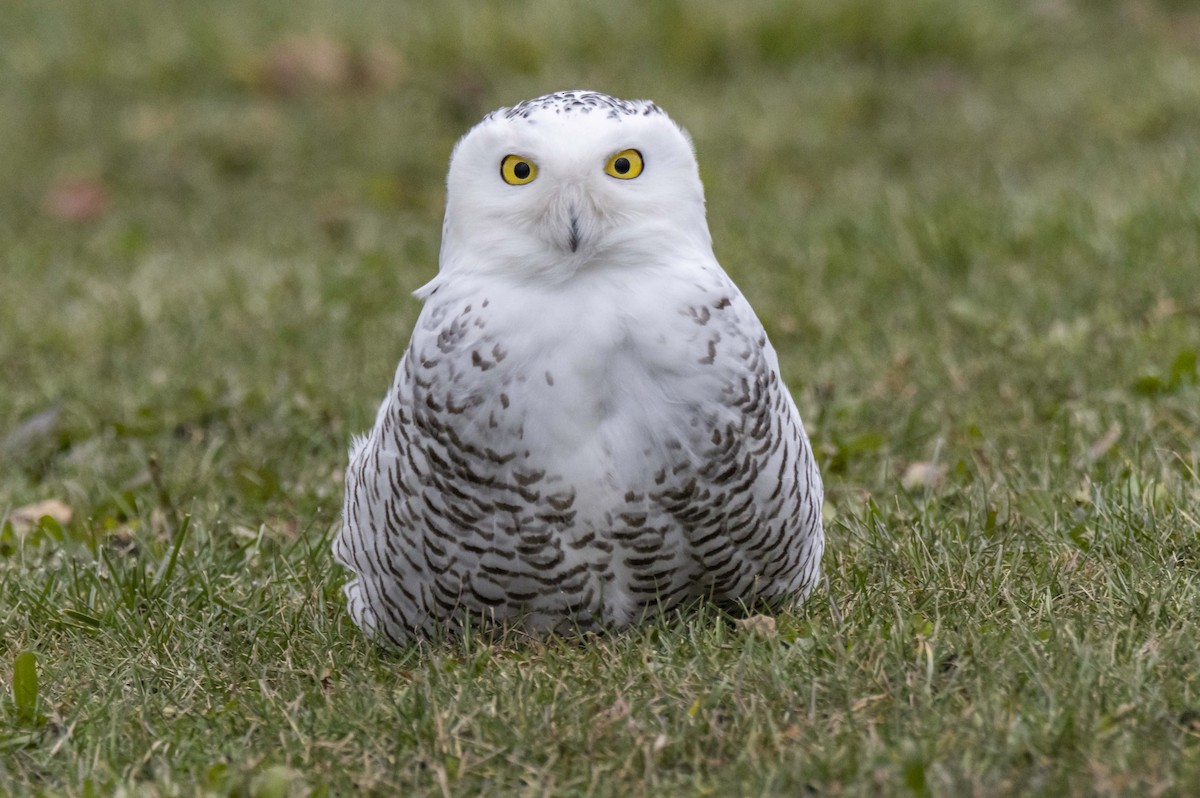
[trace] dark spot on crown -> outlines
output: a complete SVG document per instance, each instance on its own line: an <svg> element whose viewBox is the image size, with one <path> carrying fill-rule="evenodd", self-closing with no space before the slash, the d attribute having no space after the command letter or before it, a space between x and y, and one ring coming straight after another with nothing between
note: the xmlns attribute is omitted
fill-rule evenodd
<svg viewBox="0 0 1200 798"><path fill-rule="evenodd" d="M521 118L533 123L535 114L552 111L556 114L576 112L588 114L595 110L606 110L606 118L619 120L623 116L646 116L664 113L655 103L644 100L631 101L619 99L603 93L586 91L562 91L527 100L509 108L502 108L488 115L485 120L498 116L510 120Z"/></svg>

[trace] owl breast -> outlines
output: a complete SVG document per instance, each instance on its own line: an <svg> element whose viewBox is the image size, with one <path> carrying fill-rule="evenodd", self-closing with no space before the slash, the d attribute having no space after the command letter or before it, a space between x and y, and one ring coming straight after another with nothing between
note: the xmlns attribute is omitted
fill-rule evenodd
<svg viewBox="0 0 1200 798"><path fill-rule="evenodd" d="M370 435L355 448L347 474L344 526L335 544L335 555L358 575L347 587L352 614L366 631L396 643L473 622L513 624L536 631L621 627L694 597L741 601L801 596L813 587L823 544L820 522L821 485L796 408L779 377L777 360L755 315L716 264L688 274L641 274L635 291L626 279L602 275L561 286L514 287L503 283L441 288L430 298Z"/></svg>

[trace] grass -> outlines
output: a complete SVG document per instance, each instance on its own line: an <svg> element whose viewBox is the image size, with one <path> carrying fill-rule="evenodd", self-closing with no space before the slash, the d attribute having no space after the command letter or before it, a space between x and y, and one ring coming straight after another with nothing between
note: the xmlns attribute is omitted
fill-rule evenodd
<svg viewBox="0 0 1200 798"><path fill-rule="evenodd" d="M1200 789L1200 108L1200 13L1187 2L866 2L446 3L321 2L45 4L9 3L0 36L0 488L0 793L86 795L518 794L522 795L1191 794ZM656 100L694 134L717 252L766 323L821 459L828 490L826 589L761 635L707 609L608 639L443 643L390 654L365 643L345 615L329 550L349 434L368 427L420 307L408 294L435 273L445 166L454 140L489 109L575 85ZM54 498L72 517L21 523L19 509Z"/></svg>

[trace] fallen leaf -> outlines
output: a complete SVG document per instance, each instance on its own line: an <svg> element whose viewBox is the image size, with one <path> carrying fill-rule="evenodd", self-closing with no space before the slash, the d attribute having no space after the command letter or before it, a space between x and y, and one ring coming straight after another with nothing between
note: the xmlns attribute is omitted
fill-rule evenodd
<svg viewBox="0 0 1200 798"><path fill-rule="evenodd" d="M622 695L618 695L616 699L612 705L598 713L595 718L611 722L622 719L630 715L630 707Z"/></svg>
<svg viewBox="0 0 1200 798"><path fill-rule="evenodd" d="M259 535L259 530L240 524L236 524L229 528L233 535L237 538L244 541L256 541Z"/></svg>
<svg viewBox="0 0 1200 798"><path fill-rule="evenodd" d="M377 45L369 49L360 56L354 59L352 66L352 73L357 83L364 88L390 88L402 82L406 74L407 66L404 59L397 51L382 45Z"/></svg>
<svg viewBox="0 0 1200 798"><path fill-rule="evenodd" d="M265 523L266 529L276 534L285 538L295 540L299 535L299 524L297 520L293 519L268 519Z"/></svg>
<svg viewBox="0 0 1200 798"><path fill-rule="evenodd" d="M933 462L915 462L909 464L901 478L901 484L904 489L909 491L921 488L934 488L940 485L945 474L945 468Z"/></svg>
<svg viewBox="0 0 1200 798"><path fill-rule="evenodd" d="M1182 311L1179 304L1175 299L1168 297L1161 297L1149 311L1148 316L1150 321L1159 321L1178 314Z"/></svg>
<svg viewBox="0 0 1200 798"><path fill-rule="evenodd" d="M322 231L331 238L340 241L346 239L352 229L351 219L353 211L353 203L350 198L342 195L335 195L325 198L316 210L317 222Z"/></svg>
<svg viewBox="0 0 1200 798"><path fill-rule="evenodd" d="M924 77L923 84L935 94L941 97L954 97L961 93L966 82L963 71L947 68L937 68L928 72Z"/></svg>
<svg viewBox="0 0 1200 798"><path fill-rule="evenodd" d="M268 93L285 96L324 91L342 91L360 89L389 88L401 83L407 75L407 63L398 51L383 45L371 45L364 49L350 48L340 40L326 35L287 35L269 46L256 63L251 64L247 78L250 82Z"/></svg>
<svg viewBox="0 0 1200 798"><path fill-rule="evenodd" d="M735 621L736 626L749 634L766 639L774 639L778 637L775 618L764 615L756 615Z"/></svg>
<svg viewBox="0 0 1200 798"><path fill-rule="evenodd" d="M857 699L851 704L851 712L858 712L875 703L889 698L889 694L885 693L880 693L861 697Z"/></svg>
<svg viewBox="0 0 1200 798"><path fill-rule="evenodd" d="M915 395L917 389L912 381L911 374L913 358L908 351L903 350L894 354L881 378L875 387L875 391L883 395L891 397L910 397Z"/></svg>
<svg viewBox="0 0 1200 798"><path fill-rule="evenodd" d="M592 726L599 730L603 730L614 725L618 722L624 720L624 725L626 729L632 732L637 730L637 724L631 713L631 707L619 693L612 705L594 714L592 718Z"/></svg>
<svg viewBox="0 0 1200 798"><path fill-rule="evenodd" d="M61 501L54 499L50 499L21 507L13 510L9 518L15 531L19 533L25 532L36 526L43 517L49 516L61 526L69 524L73 516L71 508Z"/></svg>
<svg viewBox="0 0 1200 798"><path fill-rule="evenodd" d="M109 192L103 184L95 180L71 178L61 181L50 187L44 199L43 208L48 215L57 219L74 222L86 222L95 220L104 214L109 204Z"/></svg>
<svg viewBox="0 0 1200 798"><path fill-rule="evenodd" d="M308 91L346 86L351 76L351 66L349 54L343 45L335 39L325 36L314 35L310 36L289 36L274 43L267 50L258 69L258 78L263 87L269 91L284 95L293 95Z"/></svg>

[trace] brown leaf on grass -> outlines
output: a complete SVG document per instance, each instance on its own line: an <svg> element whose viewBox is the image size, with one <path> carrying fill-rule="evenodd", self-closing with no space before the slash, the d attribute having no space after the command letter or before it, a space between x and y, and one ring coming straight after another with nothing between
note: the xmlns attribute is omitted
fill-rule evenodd
<svg viewBox="0 0 1200 798"><path fill-rule="evenodd" d="M966 76L962 71L944 67L928 69L922 77L921 82L925 88L935 95L943 98L954 97L961 94L966 84Z"/></svg>
<svg viewBox="0 0 1200 798"><path fill-rule="evenodd" d="M912 369L913 359L909 351L901 350L892 356L885 371L873 388L873 393L894 398L910 398L916 395L917 387L912 381Z"/></svg>
<svg viewBox="0 0 1200 798"><path fill-rule="evenodd" d="M798 724L792 723L782 730L781 735L782 739L788 742L795 742L801 740L804 736L805 729Z"/></svg>
<svg viewBox="0 0 1200 798"><path fill-rule="evenodd" d="M402 82L407 71L406 63L400 53L385 46L377 45L369 48L352 60L352 74L361 88L389 88Z"/></svg>
<svg viewBox="0 0 1200 798"><path fill-rule="evenodd" d="M909 464L901 478L901 484L904 489L910 491L922 488L936 488L940 485L945 475L945 468L935 463L929 462L915 462Z"/></svg>
<svg viewBox="0 0 1200 798"><path fill-rule="evenodd" d="M756 615L736 620L735 624L738 629L751 635L765 639L774 639L778 637L775 618L764 615Z"/></svg>
<svg viewBox="0 0 1200 798"><path fill-rule="evenodd" d="M289 540L296 540L299 536L300 530L298 521L295 519L288 519L274 518L269 519L264 522L268 531L272 533L277 537L282 537Z"/></svg>
<svg viewBox="0 0 1200 798"><path fill-rule="evenodd" d="M44 198L43 209L47 215L59 220L83 223L95 220L102 216L108 208L110 200L109 193L106 187L98 181L87 179L69 178L56 183L50 187Z"/></svg>
<svg viewBox="0 0 1200 798"><path fill-rule="evenodd" d="M402 80L405 73L405 64L398 52L382 46L374 46L362 51L353 51L340 41L325 34L289 35L270 45L253 71L253 81L268 93L290 96L316 91L335 91L393 86Z"/></svg>
<svg viewBox="0 0 1200 798"><path fill-rule="evenodd" d="M851 704L851 712L859 712L868 707L874 704L887 699L890 697L888 693L879 693L858 698Z"/></svg>
<svg viewBox="0 0 1200 798"><path fill-rule="evenodd" d="M347 239L352 230L352 216L354 208L353 199L347 196L338 194L325 197L316 208L316 214L317 224L325 234L335 241L343 241Z"/></svg>
<svg viewBox="0 0 1200 798"><path fill-rule="evenodd" d="M1171 297L1160 297L1147 314L1147 317L1150 322L1156 322L1179 314L1181 309L1177 300Z"/></svg>
<svg viewBox="0 0 1200 798"><path fill-rule="evenodd" d="M9 518L16 532L23 533L35 527L43 517L48 516L62 526L69 524L73 516L73 512L69 506L55 498L23 506L12 511Z"/></svg>
<svg viewBox="0 0 1200 798"><path fill-rule="evenodd" d="M347 82L350 68L348 54L342 43L327 36L312 35L308 36L291 36L277 41L268 48L259 67L258 77L263 87L272 92L287 95L297 94L306 91L340 86Z"/></svg>
<svg viewBox="0 0 1200 798"><path fill-rule="evenodd" d="M257 540L259 534L258 530L252 528L241 524L235 524L230 527L230 530L235 537L246 542Z"/></svg>
<svg viewBox="0 0 1200 798"><path fill-rule="evenodd" d="M593 731L604 731L623 720L627 730L633 732L637 730L637 724L632 715L631 708L623 695L619 694L612 705L595 713L592 718Z"/></svg>

